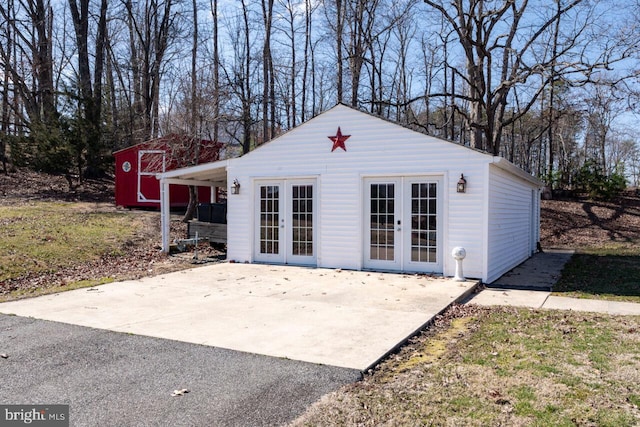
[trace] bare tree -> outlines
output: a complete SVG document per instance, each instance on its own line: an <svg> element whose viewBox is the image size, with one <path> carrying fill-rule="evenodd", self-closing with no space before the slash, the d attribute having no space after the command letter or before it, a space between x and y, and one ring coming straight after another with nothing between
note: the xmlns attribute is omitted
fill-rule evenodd
<svg viewBox="0 0 640 427"><path fill-rule="evenodd" d="M15 3L11 2L6 5L0 4L0 15L11 28L10 33L14 40L13 44L4 45L0 43L0 58L13 83L16 94L22 99L26 114L25 121L33 131L46 129L55 125L57 114L53 76L52 32L53 20L53 10L48 2L41 0L27 0L19 2L26 19L18 19L16 10L9 10L8 6L15 8ZM30 76L25 70L20 68L20 60L26 60L31 69ZM21 59L7 48L12 47L20 52Z"/></svg>
<svg viewBox="0 0 640 427"><path fill-rule="evenodd" d="M213 32L212 36L213 38L213 83L214 89L213 98L214 112L213 110L214 119L213 140L217 142L219 141L220 98L220 92L221 88L220 83L220 74L219 70L221 66L220 58L219 39L219 31L218 22L219 18L218 11L218 0L211 0L210 6L211 5Z"/></svg>
<svg viewBox="0 0 640 427"><path fill-rule="evenodd" d="M601 167L605 174L613 173L615 165L608 161L607 153L614 122L626 109L622 95L616 89L612 82L608 81L602 81L595 85L591 85L589 93L585 98L585 110L586 128L584 146L584 160L593 160Z"/></svg>
<svg viewBox="0 0 640 427"><path fill-rule="evenodd" d="M550 7L538 2L532 4L527 0L513 0L491 1L479 0L447 2L443 0L423 0L431 9L444 19L457 36L457 40L466 62L464 73L459 74L466 84L467 93L455 93L456 98L468 100L470 107L468 111L458 110L466 118L470 133L470 145L499 155L501 138L504 128L521 115L527 113L550 82L559 76L579 75L588 80L594 70L608 66L613 60L614 48L605 45L600 52L578 55L573 54L585 48L588 27L593 23L588 3L581 0L566 1L555 0L555 6ZM529 84L534 76L543 76L543 83L529 92L527 101L513 118L504 115L513 87ZM567 20L572 20L572 25L562 32L562 38L555 43L556 49L548 49L550 37L558 20L571 13ZM578 7L584 2L584 15L579 14ZM553 73L548 72L554 64L555 68ZM451 96L450 92L442 95Z"/></svg>
<svg viewBox="0 0 640 427"><path fill-rule="evenodd" d="M305 0L305 24L304 29L305 29L303 57L303 68L301 94L301 121L305 123L306 119L307 110L308 84L309 66L313 61L312 54L313 56L312 25L312 18L314 9L312 0ZM313 83L311 87L313 91Z"/></svg>
<svg viewBox="0 0 640 427"><path fill-rule="evenodd" d="M165 58L168 49L176 35L175 21L179 15L174 12L174 0L146 0L140 3L134 3L130 0L123 0L126 12L130 38L130 48L133 88L133 109L135 118L139 121L136 140L141 141L147 140L158 135L158 115L160 99L160 86Z"/></svg>
<svg viewBox="0 0 640 427"><path fill-rule="evenodd" d="M104 170L101 124L103 76L105 52L106 34L107 0L101 0L95 34L95 52L93 58L93 78L92 80L89 50L90 6L90 0L82 0L78 3L74 0L68 0L76 37L78 70L79 98L79 108L83 120L79 130L80 147L86 150L86 164L85 174L92 176L100 175ZM82 170L82 160L81 150L78 150L78 168Z"/></svg>
<svg viewBox="0 0 640 427"><path fill-rule="evenodd" d="M13 0L8 0L5 12L5 17L2 19L3 37L5 43L1 51L6 53L6 57L3 57L3 65L2 74L3 74L1 95L2 97L0 106L1 110L0 119L0 156L5 174L9 172L8 168L7 147L10 134L10 95L15 97L15 93L11 95L12 91L10 75L11 71L10 65L12 61L13 43L12 22L14 10Z"/></svg>
<svg viewBox="0 0 640 427"><path fill-rule="evenodd" d="M287 67L289 69L287 85L288 86L287 93L283 100L285 109L286 116L287 128L295 127L297 123L298 108L298 94L297 85L298 73L296 36L298 31L297 25L298 17L296 10L299 5L289 0L280 0L279 4L284 10L283 14L286 19L286 27L282 26L276 25L282 35L287 41L290 61ZM303 82L303 106L304 104L304 91L305 87Z"/></svg>
<svg viewBox="0 0 640 427"><path fill-rule="evenodd" d="M325 3L325 9L325 16L328 27L333 33L332 40L335 51L335 88L337 103L343 103L344 79L344 75L343 38L345 29L345 25L347 0L333 0Z"/></svg>

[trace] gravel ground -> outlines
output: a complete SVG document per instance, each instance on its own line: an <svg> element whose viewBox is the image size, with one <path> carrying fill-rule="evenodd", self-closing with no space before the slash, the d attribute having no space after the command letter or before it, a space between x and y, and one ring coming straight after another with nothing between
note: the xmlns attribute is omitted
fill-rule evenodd
<svg viewBox="0 0 640 427"><path fill-rule="evenodd" d="M99 426L106 425L129 426L262 426L281 425L294 419L322 395L361 378L360 371L312 364L154 338L124 334L14 316L0 315L0 353L9 357L0 359L0 402L4 404L69 404L71 426ZM172 397L172 391L188 389L184 395Z"/></svg>

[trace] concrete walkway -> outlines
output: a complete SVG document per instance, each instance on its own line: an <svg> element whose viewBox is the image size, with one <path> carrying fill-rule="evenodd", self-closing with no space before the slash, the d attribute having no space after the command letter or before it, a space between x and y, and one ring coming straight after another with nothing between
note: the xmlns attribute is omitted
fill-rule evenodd
<svg viewBox="0 0 640 427"><path fill-rule="evenodd" d="M565 264L571 257L574 251L558 250L545 250L545 252L538 253L494 282L486 286L484 290L470 298L466 303L488 306L498 305L591 312L604 313L614 315L640 315L640 304L636 303L563 297L550 294L553 286L557 281Z"/></svg>
<svg viewBox="0 0 640 427"><path fill-rule="evenodd" d="M574 252L573 250L551 250L536 253L530 258L492 283L486 286L492 288L502 288L532 290L542 290L551 291L552 286L557 282L565 265L571 258Z"/></svg>
<svg viewBox="0 0 640 427"><path fill-rule="evenodd" d="M366 371L453 302L462 300L478 285L477 281L455 282L451 280L420 275L390 274L281 266L222 263L139 280L115 283L45 296L0 304L0 312L96 328L200 344L235 350Z"/></svg>

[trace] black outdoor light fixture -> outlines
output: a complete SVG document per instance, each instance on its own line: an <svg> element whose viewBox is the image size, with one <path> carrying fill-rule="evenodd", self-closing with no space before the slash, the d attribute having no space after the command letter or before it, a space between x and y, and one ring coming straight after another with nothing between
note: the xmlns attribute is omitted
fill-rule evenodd
<svg viewBox="0 0 640 427"><path fill-rule="evenodd" d="M461 176L458 182L457 183L457 192L460 193L465 193L466 191L466 181L463 174L461 174Z"/></svg>
<svg viewBox="0 0 640 427"><path fill-rule="evenodd" d="M234 179L233 183L231 187L231 193L235 195L239 194L240 190L240 186L241 186L237 179Z"/></svg>

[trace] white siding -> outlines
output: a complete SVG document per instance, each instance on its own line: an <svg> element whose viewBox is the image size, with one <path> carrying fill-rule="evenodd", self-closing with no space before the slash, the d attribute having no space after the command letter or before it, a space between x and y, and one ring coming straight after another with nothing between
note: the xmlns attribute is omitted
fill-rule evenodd
<svg viewBox="0 0 640 427"><path fill-rule="evenodd" d="M445 235L444 254L445 266L444 275L453 276L455 272L455 263L451 255L453 248L460 246L466 249L466 257L463 261L463 272L466 277L482 278L485 259L483 240L484 223L482 214L485 204L484 197L484 191L486 179L486 163L481 161L458 163L454 159L454 164L458 164L459 171L450 173L447 185L449 199L445 207ZM460 178L460 173L464 173L467 184L466 193L456 193L457 182Z"/></svg>
<svg viewBox="0 0 640 427"><path fill-rule="evenodd" d="M531 242L533 238L531 221L535 221L535 204L533 204L532 191L536 189L533 185L521 179L494 165L489 165L488 196L488 231L487 235L488 259L488 264L486 276L483 280L488 283L493 281L528 258L532 254Z"/></svg>
<svg viewBox="0 0 640 427"><path fill-rule="evenodd" d="M227 218L227 259L231 261L240 262L253 262L252 253L253 243L252 239L253 233L253 188L253 183L247 179L243 179L241 185L240 194L235 195L228 191ZM228 182L232 184L234 177L238 176L232 162L227 169Z"/></svg>
<svg viewBox="0 0 640 427"><path fill-rule="evenodd" d="M319 232L319 241L320 245L318 265L322 267L337 267L349 269L362 269L361 248L361 208L359 176L355 173L342 172L334 174L327 174L323 176L320 191L320 218L321 224Z"/></svg>
<svg viewBox="0 0 640 427"><path fill-rule="evenodd" d="M502 264L499 252L489 263L485 257L485 237L487 229L483 212L487 212L486 185L488 178L488 164L493 161L493 157L452 143L418 133L339 104L330 110L244 156L231 161L228 168L228 182L238 179L241 184L241 195L229 195L228 222L228 258L240 262L253 261L253 188L255 180L263 178L316 177L318 188L318 267L359 269L363 268L363 177L429 175L442 177L441 203L443 203L443 274L453 276L455 266L450 254L454 246L463 246L468 253L464 263L464 272L467 277L486 278L485 265L495 262ZM530 232L531 228L518 222L509 223L509 231L502 230L499 216L492 218L492 227L499 235L492 237L501 247L515 229L522 226L525 234ZM347 152L339 148L331 153L332 141L327 137L335 135L339 125L343 135L352 135L345 141ZM496 190L496 213L511 202L502 199L509 197L510 191ZM456 193L456 184L462 172L467 180L467 193ZM508 179L497 177L497 185ZM499 271L501 267L492 267L490 271Z"/></svg>

